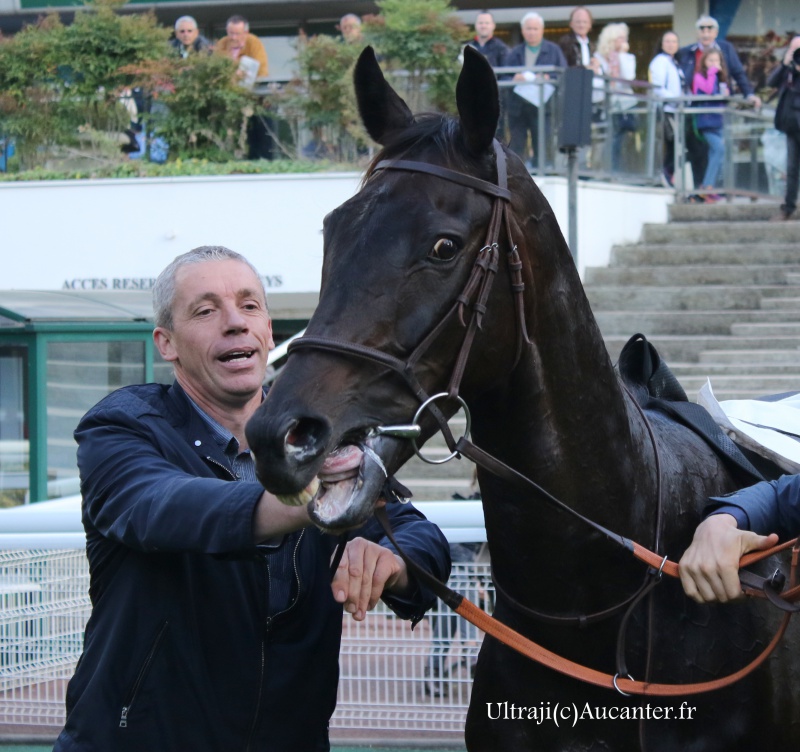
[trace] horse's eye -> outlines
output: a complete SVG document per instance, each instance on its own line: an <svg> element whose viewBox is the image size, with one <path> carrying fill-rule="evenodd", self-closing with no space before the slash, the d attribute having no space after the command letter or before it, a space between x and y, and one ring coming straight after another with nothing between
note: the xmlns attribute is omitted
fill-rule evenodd
<svg viewBox="0 0 800 752"><path fill-rule="evenodd" d="M459 248L456 242L449 238L439 238L429 253L429 258L435 261L450 261L457 255Z"/></svg>

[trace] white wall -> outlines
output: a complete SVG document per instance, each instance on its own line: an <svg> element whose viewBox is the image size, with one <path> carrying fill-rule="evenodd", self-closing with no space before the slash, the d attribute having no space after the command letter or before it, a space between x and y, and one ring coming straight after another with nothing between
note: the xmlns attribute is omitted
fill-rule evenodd
<svg viewBox="0 0 800 752"><path fill-rule="evenodd" d="M210 177L14 183L0 183L0 212L3 216L0 244L3 260L0 275L0 289L62 289L70 286L85 289L110 289L116 286L145 286L175 256L199 245L220 244L241 252L255 263L274 292L308 292L318 290L322 255L321 222L327 213L356 193L360 176L354 173L331 174ZM595 181L579 182L579 267L607 265L612 244L637 241L644 222L664 222L671 195L663 189L607 185ZM551 204L567 238L567 187L564 178L546 178L537 182Z"/></svg>

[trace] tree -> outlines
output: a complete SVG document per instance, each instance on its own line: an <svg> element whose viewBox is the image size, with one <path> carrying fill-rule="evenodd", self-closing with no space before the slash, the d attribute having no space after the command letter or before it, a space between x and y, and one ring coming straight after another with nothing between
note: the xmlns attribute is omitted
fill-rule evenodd
<svg viewBox="0 0 800 752"><path fill-rule="evenodd" d="M469 37L468 27L459 20L448 0L378 0L379 16L366 16L364 25L366 41L372 43L387 69L395 71L404 71L406 78L395 77L393 84L403 95L413 112L433 108L439 111L449 111L453 108L455 85L460 68L459 56L463 45Z"/></svg>

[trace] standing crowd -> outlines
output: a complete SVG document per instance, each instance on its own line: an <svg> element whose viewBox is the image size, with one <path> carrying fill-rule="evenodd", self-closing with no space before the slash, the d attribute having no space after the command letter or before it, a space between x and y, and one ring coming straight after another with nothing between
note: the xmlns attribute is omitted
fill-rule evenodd
<svg viewBox="0 0 800 752"><path fill-rule="evenodd" d="M552 128L550 109L539 112L549 96L547 83L556 73L541 68L585 67L596 75L593 102L610 101L610 113L596 107L594 117L608 122L611 168L615 171L622 169L625 144L637 130L636 98L631 87L636 78L636 58L629 50L629 27L624 23L606 23L595 43L589 38L595 21L589 8L578 5L569 16L569 32L554 43L544 39L545 22L540 14L529 11L520 21L523 42L511 49L494 36L495 24L491 12L483 11L476 18L474 39L470 42L496 68L527 68L520 73L499 72L498 79L513 82L502 102L504 114L498 134L503 135L507 124L509 147L528 163L542 150L541 122L548 134ZM727 97L738 94L757 110L762 104L732 43L719 37L719 22L706 14L695 22L697 37L695 42L682 47L677 34L670 30L662 34L647 72L655 95L664 100L662 182L667 186L674 186L675 127L684 127L684 142L696 192L690 198L691 202L718 202L720 177L725 158L722 111ZM775 220L794 218L797 207L800 119L800 52L800 37L795 37L766 83L780 92L775 128L787 134L787 183L785 200ZM698 111L676 122L677 99L695 96L694 107ZM536 77L532 67L540 68Z"/></svg>

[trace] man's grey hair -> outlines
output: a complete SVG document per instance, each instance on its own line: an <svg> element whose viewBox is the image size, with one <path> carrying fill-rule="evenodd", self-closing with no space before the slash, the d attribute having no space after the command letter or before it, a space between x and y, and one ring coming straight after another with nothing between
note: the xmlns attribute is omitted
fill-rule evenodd
<svg viewBox="0 0 800 752"><path fill-rule="evenodd" d="M244 29L249 32L249 23L247 19L242 16L238 14L234 14L228 18L226 22L226 26L233 24L244 24Z"/></svg>
<svg viewBox="0 0 800 752"><path fill-rule="evenodd" d="M341 17L340 23L346 20L354 20L360 27L362 21L360 17L354 13L348 13Z"/></svg>
<svg viewBox="0 0 800 752"><path fill-rule="evenodd" d="M171 330L173 326L173 315L172 308L176 292L176 279L178 271L185 266L211 261L235 260L245 264L253 271L260 283L266 302L266 292L262 278L253 264L240 254L222 246L201 246L176 257L159 275L153 287L154 326Z"/></svg>
<svg viewBox="0 0 800 752"><path fill-rule="evenodd" d="M525 14L520 21L520 27L522 28L528 20L537 20L541 22L544 27L545 23L543 17L539 13L531 11Z"/></svg>
<svg viewBox="0 0 800 752"><path fill-rule="evenodd" d="M719 26L718 21L714 18L708 15L704 15L697 19L695 26L699 29L702 26L712 26L719 31Z"/></svg>
<svg viewBox="0 0 800 752"><path fill-rule="evenodd" d="M185 15L178 18L175 22L174 27L177 31L179 25L184 22L190 22L194 28L198 28L198 25L196 21L191 15Z"/></svg>

